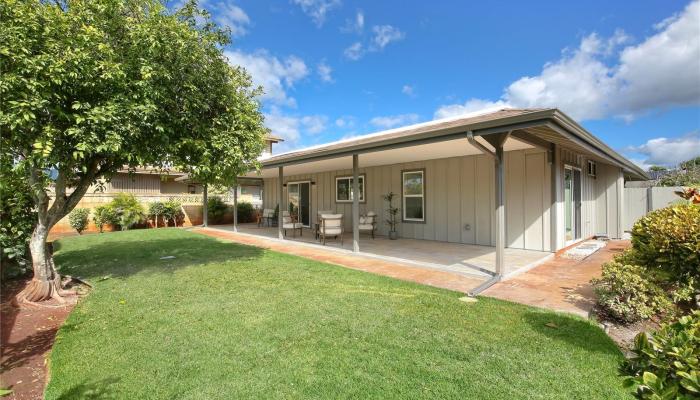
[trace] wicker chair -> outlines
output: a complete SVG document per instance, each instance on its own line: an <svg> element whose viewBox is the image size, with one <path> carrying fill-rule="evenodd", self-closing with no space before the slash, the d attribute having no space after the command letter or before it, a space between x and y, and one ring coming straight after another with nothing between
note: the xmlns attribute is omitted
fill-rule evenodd
<svg viewBox="0 0 700 400"><path fill-rule="evenodd" d="M341 245L342 247L343 243L343 214L322 214L318 233L323 245L325 245L327 237L331 237L335 238L340 237Z"/></svg>

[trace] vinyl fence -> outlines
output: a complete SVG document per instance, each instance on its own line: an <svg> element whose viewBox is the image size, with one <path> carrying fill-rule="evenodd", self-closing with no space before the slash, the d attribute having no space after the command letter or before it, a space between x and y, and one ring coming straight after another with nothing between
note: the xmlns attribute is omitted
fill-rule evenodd
<svg viewBox="0 0 700 400"><path fill-rule="evenodd" d="M623 197L624 203L623 225L624 231L629 231L637 220L653 210L663 208L673 203L684 201L673 192L683 189L680 187L659 187L639 188L629 187L624 189L624 193Z"/></svg>

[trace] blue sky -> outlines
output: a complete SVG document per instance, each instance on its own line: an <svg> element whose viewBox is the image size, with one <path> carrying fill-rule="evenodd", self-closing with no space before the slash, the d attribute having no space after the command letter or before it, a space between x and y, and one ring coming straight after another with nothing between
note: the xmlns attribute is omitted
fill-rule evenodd
<svg viewBox="0 0 700 400"><path fill-rule="evenodd" d="M559 107L616 149L641 164L673 164L700 154L700 1L638 1L633 3L604 1L572 2L473 2L447 1L413 2L398 1L352 2L345 0L208 0L199 3L210 11L215 21L231 27L235 42L225 50L231 62L244 66L267 92L261 99L269 128L287 140L277 151L287 150L417 122L493 107Z"/></svg>

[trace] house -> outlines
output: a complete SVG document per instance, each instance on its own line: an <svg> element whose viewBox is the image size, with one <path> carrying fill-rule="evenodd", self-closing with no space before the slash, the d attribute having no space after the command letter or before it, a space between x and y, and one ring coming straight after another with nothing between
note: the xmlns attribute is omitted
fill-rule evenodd
<svg viewBox="0 0 700 400"><path fill-rule="evenodd" d="M351 234L352 250L359 253L365 244L378 248L371 239L359 241L358 218L371 210L379 215L378 235L388 235L386 204L382 197L389 192L397 194L396 206L400 207L399 237L412 240L412 247L421 246L416 240L456 244L448 248L459 252L458 245L487 247L495 253L493 271L496 280L506 273L505 252L519 250L551 254L595 235L622 238L623 192L625 180L648 179L644 171L612 149L558 109L499 109L422 123L261 158L262 170L247 175L263 180L263 207L273 209L279 204L292 205L299 210L299 219L304 226L313 229L318 219L317 210L329 210L343 214L345 230ZM282 228L275 228L279 240L285 237Z"/></svg>

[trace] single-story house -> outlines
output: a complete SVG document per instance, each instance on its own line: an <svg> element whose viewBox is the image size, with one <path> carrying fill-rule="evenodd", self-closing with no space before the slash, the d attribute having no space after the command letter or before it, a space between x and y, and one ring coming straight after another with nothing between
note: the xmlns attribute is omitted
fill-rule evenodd
<svg viewBox="0 0 700 400"><path fill-rule="evenodd" d="M261 169L246 176L263 178L263 208L273 209L280 203L285 210L291 202L299 211L299 221L311 229L317 221L319 209L343 214L346 232L352 232L352 250L360 252L358 224L360 216L372 211L378 214L377 235L387 235L387 203L382 197L391 191L397 195L394 206L400 208L398 234L402 238L470 245L493 246L495 253L495 277L504 274L504 249L521 249L552 253L592 236L622 237L623 191L625 180L649 179L642 169L612 149L559 109L502 109L421 123L261 158ZM285 238L280 225L277 236Z"/></svg>

